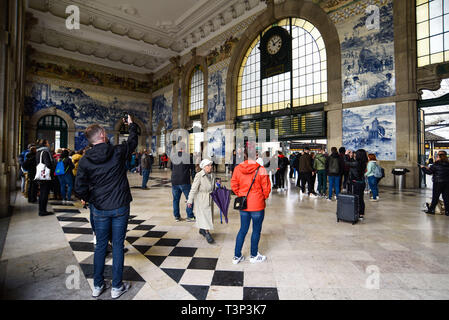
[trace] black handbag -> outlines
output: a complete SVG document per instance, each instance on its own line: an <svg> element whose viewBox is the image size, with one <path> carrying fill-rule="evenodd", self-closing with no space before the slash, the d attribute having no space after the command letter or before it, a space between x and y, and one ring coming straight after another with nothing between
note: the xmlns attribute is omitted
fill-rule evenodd
<svg viewBox="0 0 449 320"><path fill-rule="evenodd" d="M234 209L239 210L245 210L247 207L247 198L254 182L258 173L260 166L259 166L253 179L250 187L248 191L246 196L243 196L235 198L234 205Z"/></svg>

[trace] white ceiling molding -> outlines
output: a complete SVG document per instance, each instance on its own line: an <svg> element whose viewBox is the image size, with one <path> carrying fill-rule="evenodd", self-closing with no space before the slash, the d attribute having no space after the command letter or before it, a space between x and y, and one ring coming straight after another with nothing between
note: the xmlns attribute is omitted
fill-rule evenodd
<svg viewBox="0 0 449 320"><path fill-rule="evenodd" d="M44 35L37 42L36 37L32 40L43 46L74 52L97 59L104 59L127 65L132 69L141 68L140 73L156 72L168 65L170 57L186 55L195 47L199 47L266 8L266 2L261 0L128 0L124 4L122 0L28 0L28 9L39 21L37 28ZM64 26L67 15L65 8L70 5L77 5L80 10L80 30L69 30Z"/></svg>
<svg viewBox="0 0 449 320"><path fill-rule="evenodd" d="M141 67L125 64L121 62L113 62L108 59L98 58L94 56L90 55L89 56L76 52L68 51L62 48L56 48L46 45L32 42L28 44L37 51L42 53L47 54L55 55L70 59L82 61L89 63L111 68L142 74L144 69Z"/></svg>

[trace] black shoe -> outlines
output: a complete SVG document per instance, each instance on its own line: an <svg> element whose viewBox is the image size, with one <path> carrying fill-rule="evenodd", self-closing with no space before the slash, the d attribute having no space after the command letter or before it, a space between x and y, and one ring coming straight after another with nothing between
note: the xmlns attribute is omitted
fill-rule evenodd
<svg viewBox="0 0 449 320"><path fill-rule="evenodd" d="M449 212L446 212L445 215L448 216L449 216Z"/></svg>
<svg viewBox="0 0 449 320"><path fill-rule="evenodd" d="M424 212L427 214L429 214L434 215L435 213L435 211L428 209L428 210Z"/></svg>
<svg viewBox="0 0 449 320"><path fill-rule="evenodd" d="M205 235L207 242L210 244L214 243L214 240L209 232L206 232Z"/></svg>
<svg viewBox="0 0 449 320"><path fill-rule="evenodd" d="M206 233L204 229L199 229L199 234L200 234L205 237L206 235Z"/></svg>
<svg viewBox="0 0 449 320"><path fill-rule="evenodd" d="M55 213L51 212L45 211L47 212L41 212L40 211L39 216L45 216L52 215Z"/></svg>

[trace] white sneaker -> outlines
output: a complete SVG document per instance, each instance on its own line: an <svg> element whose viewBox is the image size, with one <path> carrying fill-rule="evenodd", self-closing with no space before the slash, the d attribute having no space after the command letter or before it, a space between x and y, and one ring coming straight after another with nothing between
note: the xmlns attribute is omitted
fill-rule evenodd
<svg viewBox="0 0 449 320"><path fill-rule="evenodd" d="M278 188L277 191L280 192L281 192L281 188Z"/></svg>
<svg viewBox="0 0 449 320"><path fill-rule="evenodd" d="M266 260L266 256L262 255L258 252L258 255L255 257L250 257L250 261L251 263L255 263L262 262Z"/></svg>
<svg viewBox="0 0 449 320"><path fill-rule="evenodd" d="M122 287L118 289L114 288L111 289L111 297L112 299L116 299L120 297L122 295L129 290L130 286L130 284L124 281Z"/></svg>
<svg viewBox="0 0 449 320"><path fill-rule="evenodd" d="M103 287L94 287L94 288L92 292L92 297L98 298L96 297L98 297L105 291L107 287L106 286L104 282L102 286Z"/></svg>
<svg viewBox="0 0 449 320"><path fill-rule="evenodd" d="M244 261L245 257L243 255L240 257L239 258L234 256L232 262L232 263L236 265L237 264L243 261Z"/></svg>
<svg viewBox="0 0 449 320"><path fill-rule="evenodd" d="M318 198L318 196L314 194L310 194L309 197L314 198Z"/></svg>

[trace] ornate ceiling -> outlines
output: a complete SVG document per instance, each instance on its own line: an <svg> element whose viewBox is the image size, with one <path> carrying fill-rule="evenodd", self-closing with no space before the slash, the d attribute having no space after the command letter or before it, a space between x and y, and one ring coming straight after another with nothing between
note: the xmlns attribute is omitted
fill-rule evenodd
<svg viewBox="0 0 449 320"><path fill-rule="evenodd" d="M30 45L40 52L53 54L134 72L145 73L156 72L169 64L172 57L182 56L223 33L265 9L266 5L265 0L28 0L28 11L37 19L37 23L30 28ZM66 19L70 14L65 11L69 5L76 5L80 11L80 30L69 30L66 26Z"/></svg>

